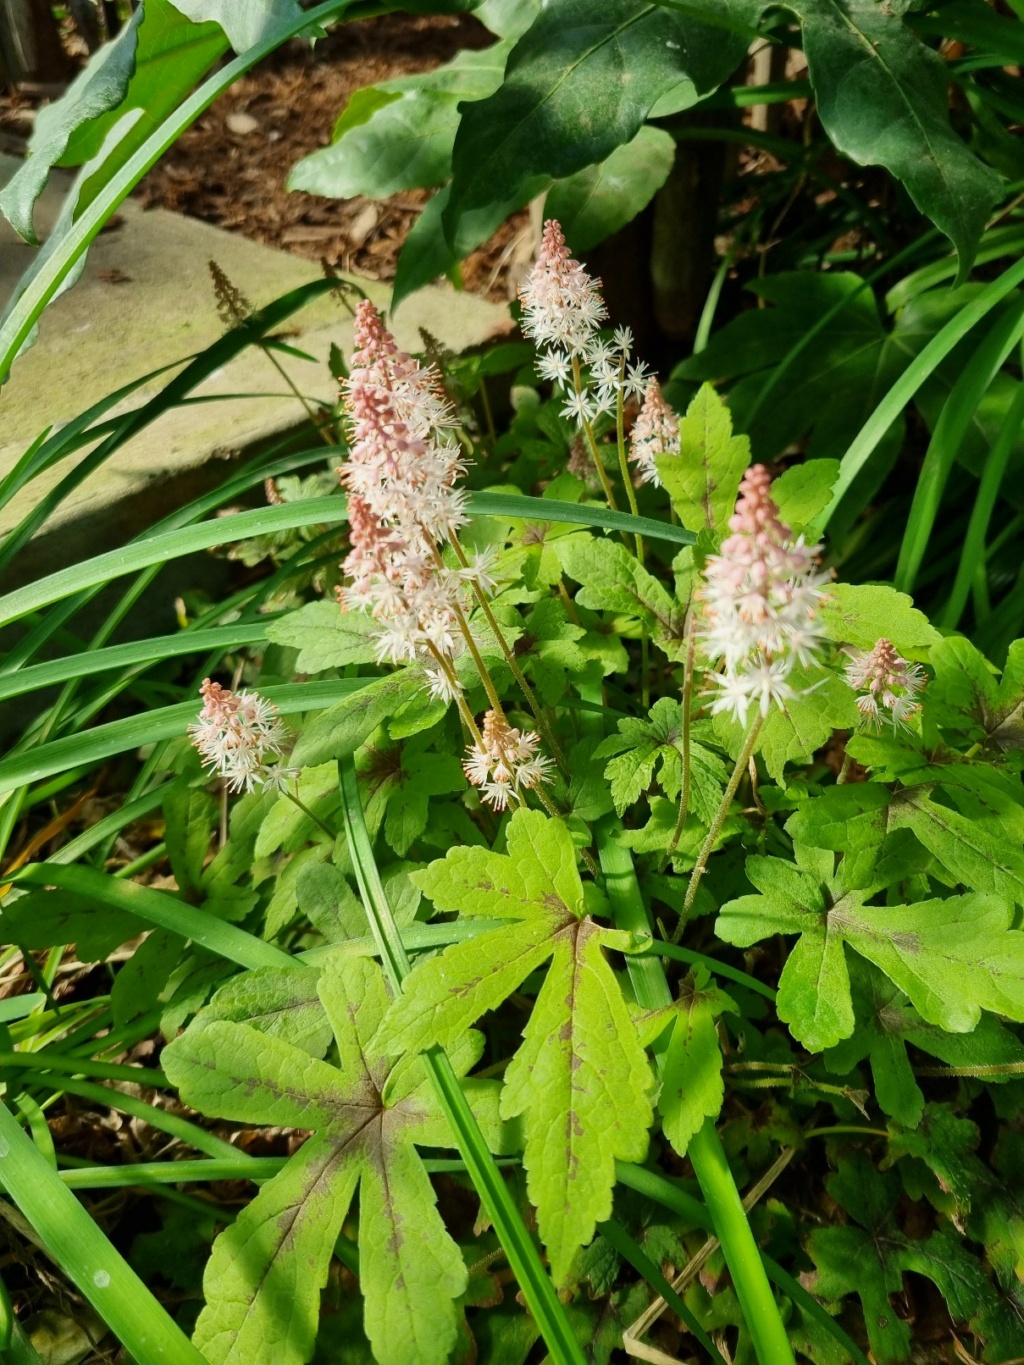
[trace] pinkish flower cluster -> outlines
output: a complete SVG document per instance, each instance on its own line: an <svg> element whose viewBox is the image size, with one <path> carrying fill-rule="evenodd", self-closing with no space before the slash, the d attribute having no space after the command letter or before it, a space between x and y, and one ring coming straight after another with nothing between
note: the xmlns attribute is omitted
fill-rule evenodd
<svg viewBox="0 0 1024 1365"><path fill-rule="evenodd" d="M344 394L351 423L350 455L338 474L348 490L352 549L343 566L352 581L340 594L344 606L368 610L381 621L378 658L397 662L420 661L426 665L432 693L450 700L458 688L451 664L464 647L459 618L460 599L470 579L489 584L486 565L478 563L467 569L449 569L442 564L437 546L466 520L464 491L458 482L465 469L461 449L449 433L455 422L437 372L400 351L376 309L365 299L358 305L355 324L355 350Z"/></svg>
<svg viewBox="0 0 1024 1365"><path fill-rule="evenodd" d="M878 727L886 719L897 729L907 726L908 719L920 710L919 694L925 685L925 676L922 667L903 658L888 639L882 637L871 651L861 651L854 655L845 670L847 680L853 688L865 694L857 698L857 705L862 714Z"/></svg>
<svg viewBox="0 0 1024 1365"><path fill-rule="evenodd" d="M470 783L479 788L483 799L495 809L504 811L511 801L523 801L523 793L548 779L552 766L551 760L538 753L539 737L534 731L523 732L509 725L506 719L492 710L486 713L482 729L482 741L469 746L463 768Z"/></svg>
<svg viewBox="0 0 1024 1365"><path fill-rule="evenodd" d="M192 743L201 755L204 765L227 780L228 790L250 792L258 785L277 784L277 780L291 775L291 770L267 766L267 757L280 755L285 733L274 705L255 692L243 691L236 693L206 678L200 688L203 706L196 723L187 727Z"/></svg>
<svg viewBox="0 0 1024 1365"><path fill-rule="evenodd" d="M618 328L611 339L601 338L598 330L608 314L600 293L600 280L594 280L569 252L561 226L553 219L544 224L540 253L520 294L523 332L544 349L537 359L538 374L564 392L563 416L578 423L590 422L602 412L614 412L621 396L642 397L649 377L643 362L629 362L633 338L628 328Z"/></svg>
<svg viewBox="0 0 1024 1365"><path fill-rule="evenodd" d="M766 716L773 702L781 705L796 694L789 680L796 665L813 663L821 638L817 615L829 575L816 571L820 546L807 546L802 536L794 540L790 528L781 521L778 507L770 496L771 476L763 466L749 468L740 486L740 495L719 555L708 558L700 598L703 605L702 639L711 662L722 662L722 670L712 676L716 689L711 712L732 714L743 724L752 706Z"/></svg>
<svg viewBox="0 0 1024 1365"><path fill-rule="evenodd" d="M678 454L680 450L679 417L664 397L657 379L651 378L648 382L643 404L632 430L629 459L637 466L642 481L659 487L661 482L656 465L656 457L660 454Z"/></svg>

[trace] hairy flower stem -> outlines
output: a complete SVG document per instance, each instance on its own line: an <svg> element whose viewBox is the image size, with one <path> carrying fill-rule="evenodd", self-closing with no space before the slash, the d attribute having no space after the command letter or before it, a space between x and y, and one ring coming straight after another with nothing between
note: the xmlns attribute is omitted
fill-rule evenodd
<svg viewBox="0 0 1024 1365"><path fill-rule="evenodd" d="M524 695L547 747L563 775L568 778L569 773L567 761L547 722L535 693L523 673L515 657L513 649L509 646L479 584L474 581L472 587L474 595L513 675ZM468 568L469 562L454 530L448 534L452 548L463 567Z"/></svg>
<svg viewBox="0 0 1024 1365"><path fill-rule="evenodd" d="M449 660L444 656L432 645L428 643L427 648L452 685L452 689L460 715L467 730L474 742L482 744L482 736L475 719L467 704L456 674Z"/></svg>
<svg viewBox="0 0 1024 1365"><path fill-rule="evenodd" d="M625 441L623 391L620 383L616 400L616 430L618 455L621 475L632 515L639 516L639 512L630 470ZM641 622L641 685L643 710L647 711L650 707L649 665L649 639L646 625ZM636 554L641 567L645 562L645 547L643 538L638 532L635 536ZM625 370L625 357L620 363L620 382Z"/></svg>
<svg viewBox="0 0 1024 1365"><path fill-rule="evenodd" d="M737 760L720 804L701 849L691 875L680 917L671 941L678 942L691 914L694 901L709 860L726 819L741 778L746 770L765 718L758 713L751 724L741 752Z"/></svg>
<svg viewBox="0 0 1024 1365"><path fill-rule="evenodd" d="M853 762L852 756L848 753L844 753L844 759L839 773L837 777L837 785L845 784L848 780L848 776Z"/></svg>
<svg viewBox="0 0 1024 1365"><path fill-rule="evenodd" d="M682 742L682 784L679 809L676 824L667 849L660 862L658 870L662 871L674 854L681 838L688 812L691 786L691 717L696 638L694 614L691 608L687 616L686 629L687 644L681 702L682 708L681 734Z"/></svg>
<svg viewBox="0 0 1024 1365"><path fill-rule="evenodd" d="M612 487L605 470L593 432L591 424L585 419L581 417L580 419L608 505L611 510L618 510ZM572 362L574 388L578 398L582 399L583 386L580 363L577 357L573 355Z"/></svg>
<svg viewBox="0 0 1024 1365"><path fill-rule="evenodd" d="M294 793L286 788L282 788L282 793L306 816L310 819L325 833L334 841L337 837L335 832L318 816Z"/></svg>

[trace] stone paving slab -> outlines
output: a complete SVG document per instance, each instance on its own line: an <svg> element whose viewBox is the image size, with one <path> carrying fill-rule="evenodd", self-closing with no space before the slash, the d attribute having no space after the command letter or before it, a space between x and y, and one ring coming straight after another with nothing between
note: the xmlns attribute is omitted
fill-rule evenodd
<svg viewBox="0 0 1024 1365"><path fill-rule="evenodd" d="M10 381L0 392L0 473L6 472L47 425L65 422L111 391L144 374L203 349L222 334L207 264L213 258L256 307L321 274L315 264L188 218L128 201L121 207L117 222L94 242L82 280L43 314L38 343L15 363ZM103 549L139 530L130 509L137 501L152 503L156 485L193 474L214 459L238 453L303 422L305 413L264 354L251 349L196 389L198 395L232 394L241 396L195 405L166 414L89 477L43 528L47 538L68 522L81 521L93 538L110 532ZM419 327L425 327L456 353L505 334L510 325L507 307L436 285L405 300L392 320L399 343L411 349L420 348ZM318 364L278 356L301 393L329 401L334 387L326 363L332 342L350 353L352 317L337 301L326 296L290 320L288 342L315 357ZM6 299L33 252L0 220L0 296ZM67 471L67 462L36 480L0 513L0 531L11 528ZM43 235L59 211L61 188L51 187L40 206L37 223ZM390 292L382 283L351 276L379 306L386 306ZM146 385L117 411L129 410L159 389L167 376ZM0 155L0 183L10 177L18 162ZM168 509L176 500L168 489Z"/></svg>

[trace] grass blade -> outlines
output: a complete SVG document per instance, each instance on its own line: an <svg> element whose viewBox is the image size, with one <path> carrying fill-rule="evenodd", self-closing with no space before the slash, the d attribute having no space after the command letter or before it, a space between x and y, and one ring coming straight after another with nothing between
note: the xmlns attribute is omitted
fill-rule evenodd
<svg viewBox="0 0 1024 1365"><path fill-rule="evenodd" d="M497 1234L527 1304L547 1344L553 1365L584 1365L584 1358L535 1246L511 1198L500 1171L481 1134L446 1054L436 1047L424 1054L424 1063L444 1107L468 1171ZM378 941L384 970L396 995L410 967L381 882L365 823L354 764L350 759L339 762L339 778L346 835L362 901L373 933Z"/></svg>
<svg viewBox="0 0 1024 1365"><path fill-rule="evenodd" d="M1020 386L1013 398L985 464L961 553L959 564L950 597L938 622L944 629L955 630L959 624L976 574L986 575L986 541L991 517L1013 448L1024 418L1024 386Z"/></svg>
<svg viewBox="0 0 1024 1365"><path fill-rule="evenodd" d="M265 625L275 617L267 614L255 622L239 621L224 627L201 630L184 630L174 635L145 639L107 648L91 650L65 658L25 668L12 675L0 676L0 701L30 692L34 692L58 683L132 665L161 661L166 659L267 642Z"/></svg>
<svg viewBox="0 0 1024 1365"><path fill-rule="evenodd" d="M95 763L132 749L183 735L188 724L197 717L199 700L156 709L143 714L112 722L11 755L0 762L0 795L67 769ZM265 689L263 693L283 715L324 709L345 698L371 679L365 678L285 685Z"/></svg>
<svg viewBox="0 0 1024 1365"><path fill-rule="evenodd" d="M989 330L956 380L936 423L917 482L894 578L896 589L906 593L912 593L941 504L947 481L969 425L986 391L1024 332L1024 299L1020 299L1005 311Z"/></svg>
<svg viewBox="0 0 1024 1365"><path fill-rule="evenodd" d="M230 923L182 901L168 893L127 880L118 880L92 868L65 864L35 863L9 874L9 880L18 884L41 887L52 886L72 892L104 906L132 914L147 922L171 931L245 968L293 966L295 961L289 954Z"/></svg>
<svg viewBox="0 0 1024 1365"><path fill-rule="evenodd" d="M880 441L924 382L962 339L1008 295L1024 282L1024 260L1020 260L989 284L935 335L892 386L863 426L843 456L831 503L816 520L812 528L816 533L822 532Z"/></svg>
<svg viewBox="0 0 1024 1365"><path fill-rule="evenodd" d="M691 1311L660 1270L643 1250L615 1220L610 1220L598 1226L600 1234L665 1301L685 1324L690 1333L702 1346L716 1365L725 1365L725 1360Z"/></svg>
<svg viewBox="0 0 1024 1365"><path fill-rule="evenodd" d="M7 624L84 589L106 583L112 579L208 548L274 532L311 525L342 523L347 520L347 504L342 496L330 496L238 513L229 518L205 522L152 535L50 575L0 598L0 625ZM470 511L478 515L508 516L533 521L559 521L630 532L687 546L696 542L693 533L670 523L578 504L524 496L479 493L470 497Z"/></svg>
<svg viewBox="0 0 1024 1365"><path fill-rule="evenodd" d="M25 1133L4 1104L0 1103L0 1178L13 1201L38 1234L50 1257L75 1285L125 1347L138 1360L157 1365L204 1365L204 1360L107 1238Z"/></svg>

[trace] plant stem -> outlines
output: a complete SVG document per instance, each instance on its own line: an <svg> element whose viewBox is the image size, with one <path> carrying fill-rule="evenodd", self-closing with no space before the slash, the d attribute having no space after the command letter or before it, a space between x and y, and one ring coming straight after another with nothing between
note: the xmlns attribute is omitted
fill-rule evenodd
<svg viewBox="0 0 1024 1365"><path fill-rule="evenodd" d="M608 505L611 510L618 510L612 487L604 467L590 423L580 416L580 424L583 428ZM578 399L582 400L583 386L580 366L578 358L574 356L572 360L574 388Z"/></svg>
<svg viewBox="0 0 1024 1365"><path fill-rule="evenodd" d="M726 788L691 875L679 921L671 941L677 943L688 921L699 886L729 810L740 781L746 770L763 723L763 718L758 712L750 727L744 744Z"/></svg>
<svg viewBox="0 0 1024 1365"><path fill-rule="evenodd" d="M620 472L632 515L639 516L639 512L625 445L623 392L621 382L624 377L625 361L624 355L620 363L620 384L616 400L616 435ZM649 667L649 639L646 625L641 622L641 693L643 710L647 711L650 707ZM635 533L636 552L639 563L643 566L645 561L645 548L642 535Z"/></svg>
<svg viewBox="0 0 1024 1365"><path fill-rule="evenodd" d="M713 1120L708 1119L690 1141L688 1152L729 1267L751 1339L761 1365L794 1365L794 1356L762 1263L761 1257Z"/></svg>
<svg viewBox="0 0 1024 1365"><path fill-rule="evenodd" d="M282 788L283 794L306 816L310 819L324 832L328 835L333 842L338 835L318 816L294 793L286 788Z"/></svg>
<svg viewBox="0 0 1024 1365"><path fill-rule="evenodd" d="M515 657L514 651L508 644L495 617L485 594L478 583L473 580L472 589L475 597L514 677L525 697L547 747L564 776L568 777L569 773L567 761L544 716L539 702L531 686L525 677ZM452 548L463 567L468 569L469 561L453 528L448 534Z"/></svg>
<svg viewBox="0 0 1024 1365"><path fill-rule="evenodd" d="M658 871L662 871L674 854L681 838L688 812L691 782L691 715L696 636L694 625L694 614L691 608L687 616L686 629L687 643L681 704L682 708L682 762L683 768L679 810L675 827L667 849L659 864Z"/></svg>
<svg viewBox="0 0 1024 1365"><path fill-rule="evenodd" d="M760 1365L795 1365L787 1335L733 1178L712 1120L708 1119L687 1150L734 1283ZM641 895L630 851L616 839L622 823L607 816L598 828L598 847L614 922L618 928L635 932L650 932L649 918ZM661 963L653 956L629 955L626 966L638 1002L644 1009L659 1009L671 1003L672 997ZM653 1047L656 1069L663 1071L665 1035Z"/></svg>

